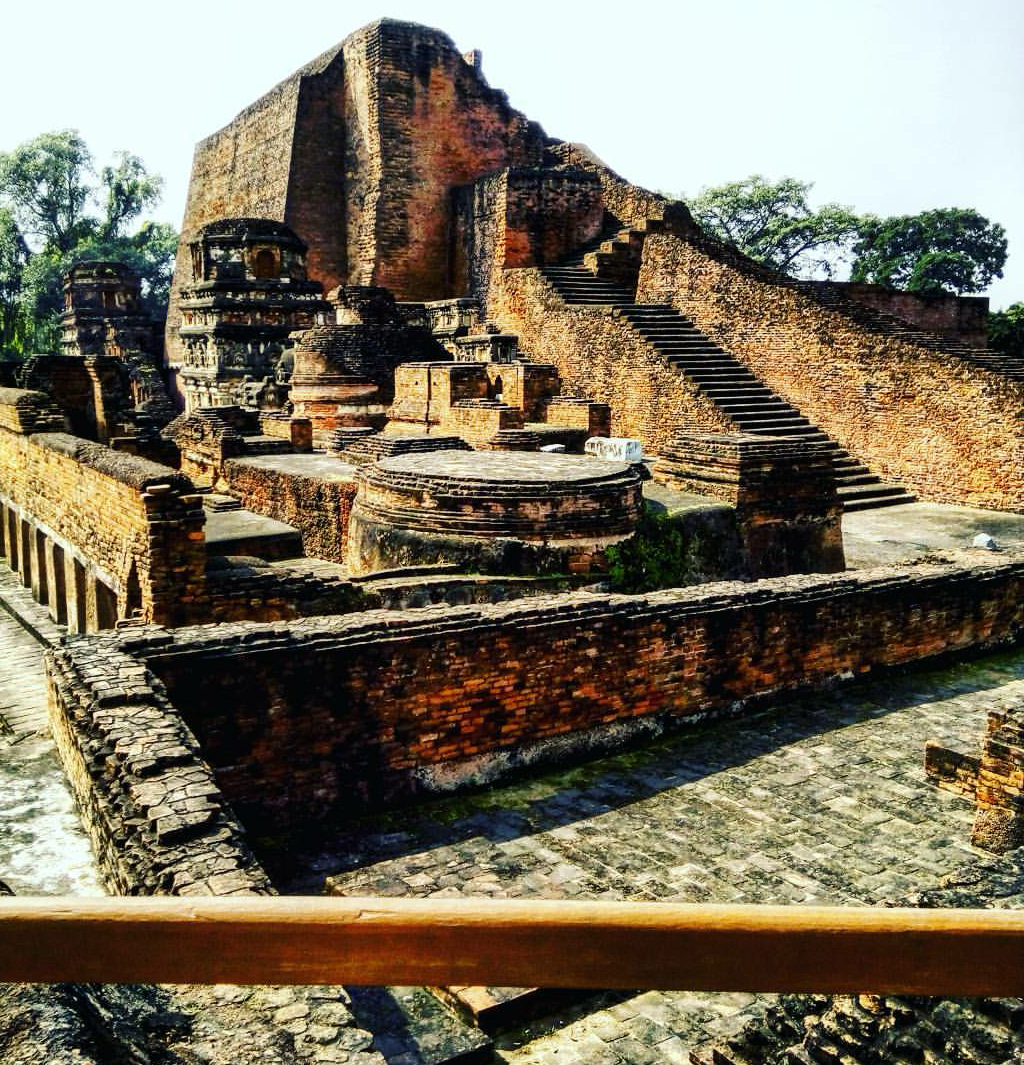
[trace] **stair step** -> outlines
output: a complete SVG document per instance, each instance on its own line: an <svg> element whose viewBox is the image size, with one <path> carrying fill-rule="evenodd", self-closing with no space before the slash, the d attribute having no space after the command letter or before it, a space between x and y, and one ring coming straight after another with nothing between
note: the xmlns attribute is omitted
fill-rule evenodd
<svg viewBox="0 0 1024 1065"><path fill-rule="evenodd" d="M715 387L713 383L709 383L702 386L702 392L715 401L719 399L753 399L761 396L768 398L771 394L767 388L753 384L747 388L731 385L727 386Z"/></svg>
<svg viewBox="0 0 1024 1065"><path fill-rule="evenodd" d="M840 475L836 470L837 480L837 484L841 486L852 486L872 484L872 485L880 483L880 479L876 475L865 469L864 473L848 474L844 473Z"/></svg>
<svg viewBox="0 0 1024 1065"><path fill-rule="evenodd" d="M844 501L862 498L876 498L908 494L900 486L886 484L876 479L875 483L868 485L839 486L838 493Z"/></svg>
<svg viewBox="0 0 1024 1065"><path fill-rule="evenodd" d="M864 497L849 500L842 499L844 512L852 512L907 504L916 502L916 496L902 491L899 495Z"/></svg>
<svg viewBox="0 0 1024 1065"><path fill-rule="evenodd" d="M734 417L731 419L746 431L753 428L787 428L791 426L810 426L809 420L798 414L783 416L772 415L769 411L763 417L751 416Z"/></svg>
<svg viewBox="0 0 1024 1065"><path fill-rule="evenodd" d="M744 426L743 431L755 437L808 437L822 431L815 425L803 425L785 423L775 426L759 426L750 430Z"/></svg>

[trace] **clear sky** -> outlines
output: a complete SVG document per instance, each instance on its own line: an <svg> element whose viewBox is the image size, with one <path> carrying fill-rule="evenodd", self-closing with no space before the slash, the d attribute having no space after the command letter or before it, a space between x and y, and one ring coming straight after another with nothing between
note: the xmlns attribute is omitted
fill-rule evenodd
<svg viewBox="0 0 1024 1065"><path fill-rule="evenodd" d="M953 206L971 207L1007 227L1011 250L1004 278L989 290L995 309L1024 297L1024 0L702 0L698 2L519 0L450 0L173 0L166 2L103 0L13 0L2 10L5 45L0 66L0 151L45 130L77 127L103 165L115 149L130 149L167 180L160 218L181 225L193 145L302 64L365 23L384 15L442 27L463 51L480 48L488 80L552 135L586 143L625 178L678 195L759 172L773 179L787 174L814 183L813 199L886 215Z"/></svg>

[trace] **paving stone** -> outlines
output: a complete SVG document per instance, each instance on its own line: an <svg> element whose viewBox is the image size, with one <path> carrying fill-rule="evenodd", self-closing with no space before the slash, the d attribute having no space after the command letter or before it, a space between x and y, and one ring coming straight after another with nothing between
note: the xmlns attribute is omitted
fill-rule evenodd
<svg viewBox="0 0 1024 1065"><path fill-rule="evenodd" d="M929 738L971 749L979 746L989 708L1024 700L1024 651L948 667L911 673L796 702L745 722L728 722L593 763L469 796L363 820L318 843L317 868L330 868L329 852L339 855L332 883L343 893L357 895L385 889L391 894L445 897L673 899L682 901L877 904L935 884L943 874L969 861L973 803L933 787L924 776L923 747ZM498 1037L498 1059L516 1065L573 1060L668 1061L706 1039L734 1032L772 997L650 992L575 1017L572 1010ZM594 1057L595 1038L617 1055Z"/></svg>

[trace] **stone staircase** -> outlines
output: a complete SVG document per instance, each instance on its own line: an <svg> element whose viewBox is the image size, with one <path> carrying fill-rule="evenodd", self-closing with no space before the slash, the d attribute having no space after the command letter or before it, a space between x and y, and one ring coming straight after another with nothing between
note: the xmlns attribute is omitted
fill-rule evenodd
<svg viewBox="0 0 1024 1065"><path fill-rule="evenodd" d="M613 314L651 346L669 366L695 383L739 431L756 435L798 437L816 443L830 453L835 471L839 496L846 511L871 509L914 502L914 498L901 487L885 483L770 388L741 362L714 342L669 304L637 304L627 267L642 231L629 230L610 240L605 237L585 247L559 265L542 268L542 273L568 305L613 307Z"/></svg>

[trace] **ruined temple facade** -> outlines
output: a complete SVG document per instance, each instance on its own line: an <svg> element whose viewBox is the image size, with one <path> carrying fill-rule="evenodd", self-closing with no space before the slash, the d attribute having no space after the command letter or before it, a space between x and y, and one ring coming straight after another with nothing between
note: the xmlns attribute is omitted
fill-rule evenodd
<svg viewBox="0 0 1024 1065"><path fill-rule="evenodd" d="M145 360L155 365L161 343L154 320L140 304L140 279L126 264L112 261L81 261L72 266L64 281L64 309L60 321L62 354L70 356L109 355L127 361Z"/></svg>
<svg viewBox="0 0 1024 1065"><path fill-rule="evenodd" d="M280 407L286 398L291 368L288 354L295 342L292 334L323 322L329 312L320 283L307 279L306 246L288 227L265 219L229 218L205 225L188 246L190 282L180 290L181 326L178 334L183 348L183 359L177 379L186 410L244 402L253 406Z"/></svg>
<svg viewBox="0 0 1024 1065"><path fill-rule="evenodd" d="M802 437L828 454L844 511L925 500L1024 511L1024 366L979 347L979 303L950 298L928 303L861 285L803 282L775 273L706 235L684 205L629 183L580 145L551 138L486 82L477 52L464 57L445 33L385 18L364 27L271 90L196 148L167 330L168 371L200 391L190 311L194 247L211 224L226 216L258 218L287 227L308 247L308 273L328 291L340 285L386 288L401 305L419 304L455 359L473 359L472 349L453 345L463 302L473 298L482 330L515 336L529 360L553 366L568 397L585 397L611 408L611 434L641 440L648 455L660 455L684 431ZM204 402L217 402L223 384L208 382Z"/></svg>

